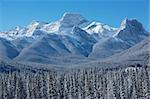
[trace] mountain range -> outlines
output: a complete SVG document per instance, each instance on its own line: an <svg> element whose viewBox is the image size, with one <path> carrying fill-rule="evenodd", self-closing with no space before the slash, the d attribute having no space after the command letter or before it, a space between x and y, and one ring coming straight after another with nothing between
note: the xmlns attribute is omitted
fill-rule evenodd
<svg viewBox="0 0 150 99"><path fill-rule="evenodd" d="M63 67L68 66L72 66L89 65L93 66L94 65L98 65L98 63L117 63L119 64L126 63L126 64L139 62L142 63L148 63L149 57L149 45L150 47L149 41L149 37L150 33L143 28L142 24L138 20L134 19L129 19L125 18L121 23L120 27L115 28L103 23L95 21L90 21L85 18L81 15L76 13L66 13L57 21L51 22L49 23L36 21L32 21L29 25L25 27L21 27L17 26L16 28L4 32L0 32L0 60L11 62L23 63L28 64L38 64L55 65Z"/></svg>

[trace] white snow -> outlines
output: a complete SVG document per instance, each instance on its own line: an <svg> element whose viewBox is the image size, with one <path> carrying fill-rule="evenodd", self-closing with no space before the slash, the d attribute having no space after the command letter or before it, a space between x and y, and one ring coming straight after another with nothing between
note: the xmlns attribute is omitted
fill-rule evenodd
<svg viewBox="0 0 150 99"><path fill-rule="evenodd" d="M107 25L103 23L95 22L95 21L91 23L91 24L84 28L84 30L86 30L89 34L96 33L103 33L107 31L108 31L112 32L116 30L118 28L114 28Z"/></svg>
<svg viewBox="0 0 150 99"><path fill-rule="evenodd" d="M44 24L45 23L41 23L39 22L34 20L34 21L31 22L27 27L28 31L27 29L25 37L26 36L32 36L33 32L37 29L42 28L42 27Z"/></svg>
<svg viewBox="0 0 150 99"><path fill-rule="evenodd" d="M61 22L55 21L57 22L52 22L48 24L45 24L42 29L44 31L49 33L58 32L59 31L60 23Z"/></svg>

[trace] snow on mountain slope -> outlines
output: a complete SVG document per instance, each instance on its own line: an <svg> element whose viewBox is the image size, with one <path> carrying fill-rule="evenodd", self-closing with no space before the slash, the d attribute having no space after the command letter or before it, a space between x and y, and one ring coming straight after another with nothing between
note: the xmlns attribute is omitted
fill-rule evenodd
<svg viewBox="0 0 150 99"><path fill-rule="evenodd" d="M61 40L63 40L60 38L62 37L55 34L50 34L48 35L47 35L43 37L28 47L22 50L23 51L19 54L20 55L16 57L15 60L20 61L36 62L39 63L39 62L42 63L54 63L49 59L56 57L62 57L68 55L70 52L66 47Z"/></svg>
<svg viewBox="0 0 150 99"><path fill-rule="evenodd" d="M12 40L24 37L32 37L34 38L39 36L37 35L32 35L38 32L36 31L44 31L40 33L46 32L45 33L47 34L52 33L64 35L70 35L70 31L71 32L73 27L76 26L83 29L84 30L90 34L92 34L97 40L110 37L111 36L116 32L116 29L109 26L105 24L103 24L96 22L90 22L83 17L82 15L75 13L64 13L63 17L57 21L49 23L41 22L37 21L33 21L26 27L25 28L17 27L16 28L6 32L2 32L0 33L0 37L10 40Z"/></svg>
<svg viewBox="0 0 150 99"><path fill-rule="evenodd" d="M41 37L47 34L47 33L41 30L37 29L35 29L32 34L32 36L27 35L29 36L21 36L15 39L12 39L11 42L15 45L18 50L19 51L20 51L25 48L32 44L33 43Z"/></svg>
<svg viewBox="0 0 150 99"><path fill-rule="evenodd" d="M47 23L39 22L34 20L34 21L31 22L27 27L26 35L24 36L32 36L35 30L40 29Z"/></svg>
<svg viewBox="0 0 150 99"><path fill-rule="evenodd" d="M13 40L21 37L34 37L35 35L33 36L33 33L38 30L40 30L46 32L47 34L51 33L62 34L69 34L74 26L77 26L82 27L87 26L88 22L84 17L79 14L75 13L64 13L63 17L57 21L49 23L42 22L36 21L35 20L31 22L28 26L23 28L19 27L17 27L13 29L6 32L2 32L0 33L0 37L10 40Z"/></svg>
<svg viewBox="0 0 150 99"><path fill-rule="evenodd" d="M24 37L32 37L34 32L42 28L44 24L45 23L36 22L38 21L34 21L30 23L27 27L23 28L18 26L13 29L10 30L5 32L1 32L0 35L1 38L4 38L8 40L13 40Z"/></svg>
<svg viewBox="0 0 150 99"><path fill-rule="evenodd" d="M92 37L94 37L98 40L104 40L109 38L113 36L114 34L115 36L115 32L116 33L118 29L116 28L111 27L103 23L96 22L92 22L92 23L88 25L88 26L84 28L85 31L92 35L94 36Z"/></svg>
<svg viewBox="0 0 150 99"><path fill-rule="evenodd" d="M13 40L17 38L22 37L24 34L25 36L26 30L26 28L23 28L18 26L16 27L15 28L5 32L1 32L0 35L1 38L4 38L8 40Z"/></svg>
<svg viewBox="0 0 150 99"><path fill-rule="evenodd" d="M98 42L98 43L94 45L92 53L90 53L89 57L94 58L105 58L120 52L133 46L138 43L149 35L149 33L145 31L142 25L136 20L132 20L124 19L122 23L120 28L116 34L111 37L112 38L106 39L106 40L102 42Z"/></svg>
<svg viewBox="0 0 150 99"><path fill-rule="evenodd" d="M52 33L51 34L47 34L38 40L36 41L28 47L22 50L20 54L14 59L17 60L22 61L26 61L39 62L37 61L41 60L41 62L48 62L49 64L50 60L49 59L53 57L63 57L61 58L68 56L66 57L74 56L87 57L92 50L93 43L94 45L96 41L96 40L89 35L91 34L89 34L83 30L77 27L74 27L72 31L72 35L59 35Z"/></svg>
<svg viewBox="0 0 150 99"><path fill-rule="evenodd" d="M14 45L10 42L2 38L0 38L0 59L7 60L12 59L18 55L19 53Z"/></svg>
<svg viewBox="0 0 150 99"><path fill-rule="evenodd" d="M50 33L58 33L60 25L60 22L58 21L54 22L52 22L44 25L42 29L44 31Z"/></svg>

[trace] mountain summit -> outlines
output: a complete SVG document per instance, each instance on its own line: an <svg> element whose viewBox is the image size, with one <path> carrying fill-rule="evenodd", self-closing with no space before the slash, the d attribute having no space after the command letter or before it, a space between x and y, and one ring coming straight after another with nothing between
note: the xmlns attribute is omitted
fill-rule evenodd
<svg viewBox="0 0 150 99"><path fill-rule="evenodd" d="M128 28L134 28L140 31L144 30L143 26L142 25L138 20L134 19L128 20L130 19L125 18L121 23L121 27Z"/></svg>
<svg viewBox="0 0 150 99"><path fill-rule="evenodd" d="M122 21L120 29L119 29L116 37L128 42L128 43L132 45L133 43L133 45L137 43L142 40L150 34L145 30L140 22L135 19L132 19L130 20L126 18L126 19Z"/></svg>
<svg viewBox="0 0 150 99"><path fill-rule="evenodd" d="M65 27L71 27L80 25L86 22L88 22L84 17L79 14L75 13L64 13L63 17L60 19L61 24Z"/></svg>

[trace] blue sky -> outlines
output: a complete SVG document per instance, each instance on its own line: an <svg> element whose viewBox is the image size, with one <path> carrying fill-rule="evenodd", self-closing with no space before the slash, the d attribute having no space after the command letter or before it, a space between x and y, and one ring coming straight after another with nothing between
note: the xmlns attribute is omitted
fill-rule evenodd
<svg viewBox="0 0 150 99"><path fill-rule="evenodd" d="M148 29L150 30L148 27L150 27L149 12L148 14L150 7L149 8L150 3L149 0L0 0L0 31L5 31L15 27L16 26L25 26L27 25L33 20L41 21L46 22L54 21L58 19L62 16L64 12L75 12L79 13L89 20L94 20L102 22L110 25L115 27L119 27L121 20L125 18L125 17L130 18L135 18L139 20L144 26L148 31Z"/></svg>

